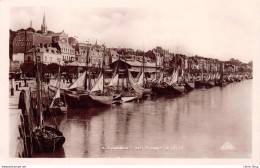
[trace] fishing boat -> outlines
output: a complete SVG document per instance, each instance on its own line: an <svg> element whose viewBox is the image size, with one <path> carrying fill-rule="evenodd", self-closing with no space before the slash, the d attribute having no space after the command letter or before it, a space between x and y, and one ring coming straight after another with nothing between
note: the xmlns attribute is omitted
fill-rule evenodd
<svg viewBox="0 0 260 168"><path fill-rule="evenodd" d="M170 83L168 87L171 86L172 86L175 91L175 94L181 94L185 92L185 84L183 76L184 76L184 70L179 68L177 68L177 69L172 76L171 82ZM180 71L181 69L181 73L179 76Z"/></svg>
<svg viewBox="0 0 260 168"><path fill-rule="evenodd" d="M35 53L36 60L37 80L36 79L37 87L37 106L36 108L38 121L32 132L32 136L33 148L34 152L51 152L61 148L65 141L65 136L64 138L63 134L58 128L57 124L56 123L56 128L44 125L43 109L42 104L42 89L41 74L39 70L36 54Z"/></svg>
<svg viewBox="0 0 260 168"><path fill-rule="evenodd" d="M88 45L87 49L86 64L86 69L70 87L69 85L69 88L65 90L65 97L69 108L80 108L95 107L95 105L89 95L89 93L91 86L91 74L89 66L89 52L90 48Z"/></svg>
<svg viewBox="0 0 260 168"><path fill-rule="evenodd" d="M74 83L70 85L68 89L64 90L65 94L65 98L69 108L84 108L89 107L89 103L90 99L89 94L88 87L87 83L90 83L88 78L86 77L90 74L87 75L87 71L84 71Z"/></svg>
<svg viewBox="0 0 260 168"><path fill-rule="evenodd" d="M163 77L163 73L161 76L159 81L157 82L160 82L156 85L152 86L152 91L159 95L167 95L178 94L182 94L185 90L185 84L183 83L179 83L178 80L179 69L177 67L177 70L173 71L173 73L170 78L170 80L165 82L161 82L162 81Z"/></svg>
<svg viewBox="0 0 260 168"><path fill-rule="evenodd" d="M225 87L223 86L227 85L227 82L224 75L224 65L222 62L221 67L221 72L220 77L219 81L220 79L220 83L219 86L221 87Z"/></svg>
<svg viewBox="0 0 260 168"><path fill-rule="evenodd" d="M143 83L143 75L145 75L141 72L139 73L137 78L135 80L133 77L127 66L126 61L126 59L124 63L120 61L120 55L119 57L119 61L117 62L117 66L115 72L113 76L115 76L110 82L108 86L115 88L115 92L119 94L120 94L120 101L121 99L122 103L131 102L142 98L144 92ZM119 88L119 76L121 76L122 82L122 88ZM123 67L121 64L118 63L123 63ZM119 67L123 68L124 69L119 69Z"/></svg>
<svg viewBox="0 0 260 168"><path fill-rule="evenodd" d="M105 84L104 79L104 69L105 51L105 47L104 49L104 57L102 63L102 69L100 73L99 77L97 81L94 85L92 89L90 90L89 95L94 102L101 106L105 106L112 105L113 103L113 98L116 98L117 96L118 95L113 95L113 93L109 92L105 92L104 88Z"/></svg>
<svg viewBox="0 0 260 168"><path fill-rule="evenodd" d="M195 77L191 76L191 65L189 64L191 64L189 60L188 63L188 72L186 74L187 79L186 77L185 80L185 90L188 91L192 91L195 87L194 78Z"/></svg>
<svg viewBox="0 0 260 168"><path fill-rule="evenodd" d="M127 84L127 91L125 91L123 92L121 97L123 102L129 102L137 100L142 98L144 92L144 88L142 87L142 83L140 81L142 80L138 80L136 83L131 73L127 67L127 78L128 80L126 81L130 84ZM139 79L142 78L143 72L142 74Z"/></svg>
<svg viewBox="0 0 260 168"><path fill-rule="evenodd" d="M194 90L195 86L195 82L194 84L193 79L193 78L189 76L191 75L188 75L188 80L189 81L185 82L185 91L190 91Z"/></svg>
<svg viewBox="0 0 260 168"><path fill-rule="evenodd" d="M215 86L215 80L214 82L215 79L213 74L209 74L207 80L206 84L205 82L205 87L207 88L211 88Z"/></svg>
<svg viewBox="0 0 260 168"><path fill-rule="evenodd" d="M201 76L200 74L196 79L195 84L195 88L197 88L197 89L205 87L205 75L202 70Z"/></svg>
<svg viewBox="0 0 260 168"><path fill-rule="evenodd" d="M55 113L56 115L58 114L62 114L67 113L68 106L66 100L63 93L63 96L61 96L61 91L60 87L61 79L60 72L60 68L59 66L57 85L57 90L55 94L55 96L54 96L49 108L51 112Z"/></svg>

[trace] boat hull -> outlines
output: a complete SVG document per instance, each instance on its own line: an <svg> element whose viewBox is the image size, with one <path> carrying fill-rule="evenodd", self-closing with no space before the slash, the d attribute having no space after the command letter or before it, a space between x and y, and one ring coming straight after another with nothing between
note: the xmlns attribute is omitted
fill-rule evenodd
<svg viewBox="0 0 260 168"><path fill-rule="evenodd" d="M151 94L152 93L152 89L150 88L145 88L143 93L144 95L147 94Z"/></svg>
<svg viewBox="0 0 260 168"><path fill-rule="evenodd" d="M196 81L195 84L195 88L201 88L205 87L205 83L202 81Z"/></svg>
<svg viewBox="0 0 260 168"><path fill-rule="evenodd" d="M191 82L187 82L185 85L185 90L188 91L192 91L195 87L195 83Z"/></svg>
<svg viewBox="0 0 260 168"><path fill-rule="evenodd" d="M44 126L43 128L46 132L50 133L50 136L48 137L47 138L41 135L41 130L38 129L34 130L33 135L33 150L35 153L44 152L52 152L62 147L62 146L65 142L65 137L64 137L62 132L57 129L48 126Z"/></svg>
<svg viewBox="0 0 260 168"><path fill-rule="evenodd" d="M185 90L184 84L183 86L176 85L174 86L165 85L161 85L159 86L154 86L152 87L152 91L158 95L167 95L180 94L184 92Z"/></svg>
<svg viewBox="0 0 260 168"><path fill-rule="evenodd" d="M211 88L215 86L215 82L211 81L207 82L205 84L206 89L207 88Z"/></svg>
<svg viewBox="0 0 260 168"><path fill-rule="evenodd" d="M105 96L93 95L89 95L92 99L92 100L96 101L94 102L100 105L106 105L107 106L112 104L113 102L113 96Z"/></svg>
<svg viewBox="0 0 260 168"><path fill-rule="evenodd" d="M152 92L157 94L158 95L166 95L167 93L167 86L163 85L159 85L157 86L152 86Z"/></svg>
<svg viewBox="0 0 260 168"><path fill-rule="evenodd" d="M169 86L174 89L175 94L183 94L181 93L185 92L185 85L176 85L172 86Z"/></svg>
<svg viewBox="0 0 260 168"><path fill-rule="evenodd" d="M136 100L139 98L136 96L124 96L126 97L121 97L121 98L124 104L126 102L131 102Z"/></svg>

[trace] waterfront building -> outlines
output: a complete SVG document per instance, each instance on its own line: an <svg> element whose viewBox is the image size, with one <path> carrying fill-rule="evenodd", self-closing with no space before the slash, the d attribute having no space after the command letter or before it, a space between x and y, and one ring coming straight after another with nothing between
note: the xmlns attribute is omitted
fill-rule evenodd
<svg viewBox="0 0 260 168"><path fill-rule="evenodd" d="M66 64L70 62L76 61L75 60L75 48L71 47L73 46L69 44L68 38L68 34L65 33L64 30L61 32L57 33L53 33L47 34L52 37L53 45L54 46L61 52L63 62Z"/></svg>
<svg viewBox="0 0 260 168"><path fill-rule="evenodd" d="M157 48L152 49L153 54L155 55L156 61L158 67L163 68L165 66L167 66L168 69L169 66L169 61L172 60L173 56L174 55L170 54L168 50L166 50L159 46L155 47Z"/></svg>
<svg viewBox="0 0 260 168"><path fill-rule="evenodd" d="M40 57L40 61L45 64L55 63L63 65L62 56L60 52L57 48L53 47L52 47L49 45L45 45L45 46L42 44L39 46L31 49L25 53L25 62L35 62L35 52L38 58L39 57Z"/></svg>
<svg viewBox="0 0 260 168"><path fill-rule="evenodd" d="M19 61L20 63L24 62L24 53L28 51L35 46L39 46L41 43L46 44L51 44L52 42L52 37L47 34L47 26L45 22L45 14L43 18L43 23L41 26L41 30L39 31L35 31L32 27L32 23L31 23L29 28L25 29L21 29L16 32L15 35L15 36L12 41L12 49L13 49L11 58L12 58L13 61Z"/></svg>
<svg viewBox="0 0 260 168"><path fill-rule="evenodd" d="M43 21L41 26L41 30L35 31L32 27L32 23L29 28L25 29L21 29L14 33L10 33L10 41L12 38L11 34L15 34L15 36L12 41L12 45L10 45L12 48L12 52L10 52L10 59L11 57L13 61L18 61L21 63L25 61L25 53L33 48L33 46L39 47L41 44L49 46L51 45L56 48L54 50L58 49L62 56L62 60L64 64L75 61L75 48L73 48L74 43L73 41L70 45L69 41L68 34L65 33L64 30L58 33L55 33L51 31L48 31L48 27L47 26L45 17L45 13L44 12ZM28 61L28 58L26 58L26 61ZM50 61L45 61L48 62Z"/></svg>
<svg viewBox="0 0 260 168"><path fill-rule="evenodd" d="M78 55L77 56L77 60L81 63L86 63L87 54L89 61L88 59L89 66L94 67L101 67L103 60L104 56L104 52L105 46L103 45L98 45L97 42L94 44L78 43L77 48ZM105 61L105 65L109 65L110 62L111 64L110 56L111 58L111 53L110 49L106 49ZM112 50L112 55L114 54Z"/></svg>

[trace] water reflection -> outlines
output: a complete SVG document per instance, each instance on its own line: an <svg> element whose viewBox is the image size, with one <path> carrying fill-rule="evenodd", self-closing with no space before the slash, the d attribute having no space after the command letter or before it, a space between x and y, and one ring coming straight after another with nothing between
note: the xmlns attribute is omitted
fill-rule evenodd
<svg viewBox="0 0 260 168"><path fill-rule="evenodd" d="M95 108L71 110L65 115L57 117L57 124L66 137L66 141L63 147L63 150L52 153L47 157L181 157L189 158L204 157L222 158L220 157L239 158L249 157L251 154L251 124L252 80L230 84L223 88L217 87L209 89L198 89L184 95L176 97L169 97L152 98L143 102L127 103L122 105L96 109ZM185 148L179 150L136 150L137 147L148 147L146 146L165 147L181 146ZM231 142L236 148L236 150L223 151L219 148L226 142ZM130 150L111 150L110 147L128 147ZM53 123L50 119L49 124Z"/></svg>

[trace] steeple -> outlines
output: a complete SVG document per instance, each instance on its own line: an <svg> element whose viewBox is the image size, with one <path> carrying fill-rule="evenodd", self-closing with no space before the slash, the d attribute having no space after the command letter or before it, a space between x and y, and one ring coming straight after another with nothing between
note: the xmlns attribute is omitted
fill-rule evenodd
<svg viewBox="0 0 260 168"><path fill-rule="evenodd" d="M45 13L44 11L43 22L41 26L42 35L43 34L47 34L47 26L45 22Z"/></svg>
<svg viewBox="0 0 260 168"><path fill-rule="evenodd" d="M43 25L45 25L45 13L44 11L43 21Z"/></svg>

